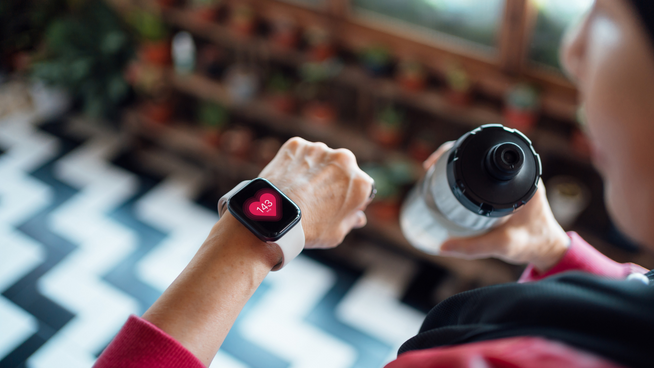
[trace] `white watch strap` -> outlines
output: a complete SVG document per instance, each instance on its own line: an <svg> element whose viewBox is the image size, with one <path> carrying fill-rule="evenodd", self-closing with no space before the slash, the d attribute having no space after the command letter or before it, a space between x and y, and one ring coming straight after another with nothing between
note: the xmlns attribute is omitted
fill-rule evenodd
<svg viewBox="0 0 654 368"><path fill-rule="evenodd" d="M303 249L305 244L305 236L302 225L301 219L297 224L290 229L283 237L274 242L268 242L278 245L282 251L283 258L279 265L275 267L271 270L276 271L282 268L291 261L298 256ZM246 180L241 182L218 200L218 214L221 218L227 209L230 198L248 184L252 180Z"/></svg>
<svg viewBox="0 0 654 368"><path fill-rule="evenodd" d="M274 243L278 245L282 251L283 255L283 259L280 266L273 268L273 271L283 268L287 264L299 255L303 249L305 244L305 236L302 225L302 221L301 220L281 238Z"/></svg>

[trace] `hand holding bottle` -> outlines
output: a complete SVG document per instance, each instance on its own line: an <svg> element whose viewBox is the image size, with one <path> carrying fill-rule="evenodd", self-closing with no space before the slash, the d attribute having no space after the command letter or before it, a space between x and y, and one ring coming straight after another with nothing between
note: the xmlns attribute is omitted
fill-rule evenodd
<svg viewBox="0 0 654 368"><path fill-rule="evenodd" d="M569 247L569 237L556 221L548 204L544 187L541 180L537 191L531 200L515 213L503 224L482 235L466 238L452 238L445 241L440 248L440 255L471 259L493 257L501 259L510 263L519 264L531 263L541 272L549 269L561 259ZM454 142L446 142L424 162L423 166L427 169L436 163L442 154L448 151L452 146Z"/></svg>

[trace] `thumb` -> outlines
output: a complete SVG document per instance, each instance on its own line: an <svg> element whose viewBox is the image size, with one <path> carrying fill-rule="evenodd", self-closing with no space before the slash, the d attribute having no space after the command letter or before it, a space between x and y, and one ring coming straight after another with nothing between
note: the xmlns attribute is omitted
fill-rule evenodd
<svg viewBox="0 0 654 368"><path fill-rule="evenodd" d="M348 217L347 222L350 230L351 229L356 229L364 227L367 223L367 218L364 212L360 210L356 211Z"/></svg>

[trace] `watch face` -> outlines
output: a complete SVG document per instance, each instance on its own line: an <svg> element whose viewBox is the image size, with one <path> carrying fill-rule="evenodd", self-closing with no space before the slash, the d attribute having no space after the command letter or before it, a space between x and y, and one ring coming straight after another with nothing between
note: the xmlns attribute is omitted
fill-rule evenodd
<svg viewBox="0 0 654 368"><path fill-rule="evenodd" d="M273 241L278 239L282 236L295 224L299 221L301 216L299 207L268 181L261 178L257 178L252 181L232 197L229 201L229 210L236 217L257 236L267 241Z"/></svg>

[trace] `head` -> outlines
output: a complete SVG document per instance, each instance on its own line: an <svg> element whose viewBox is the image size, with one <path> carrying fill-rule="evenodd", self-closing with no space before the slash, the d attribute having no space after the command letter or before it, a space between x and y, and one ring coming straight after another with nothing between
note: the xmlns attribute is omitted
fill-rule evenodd
<svg viewBox="0 0 654 368"><path fill-rule="evenodd" d="M650 32L643 15L633 3L646 0L596 0L591 10L579 24L568 32L562 45L561 58L565 70L577 85L587 122L588 132L593 148L593 161L605 180L605 199L612 218L625 233L638 242L654 250L654 32Z"/></svg>

